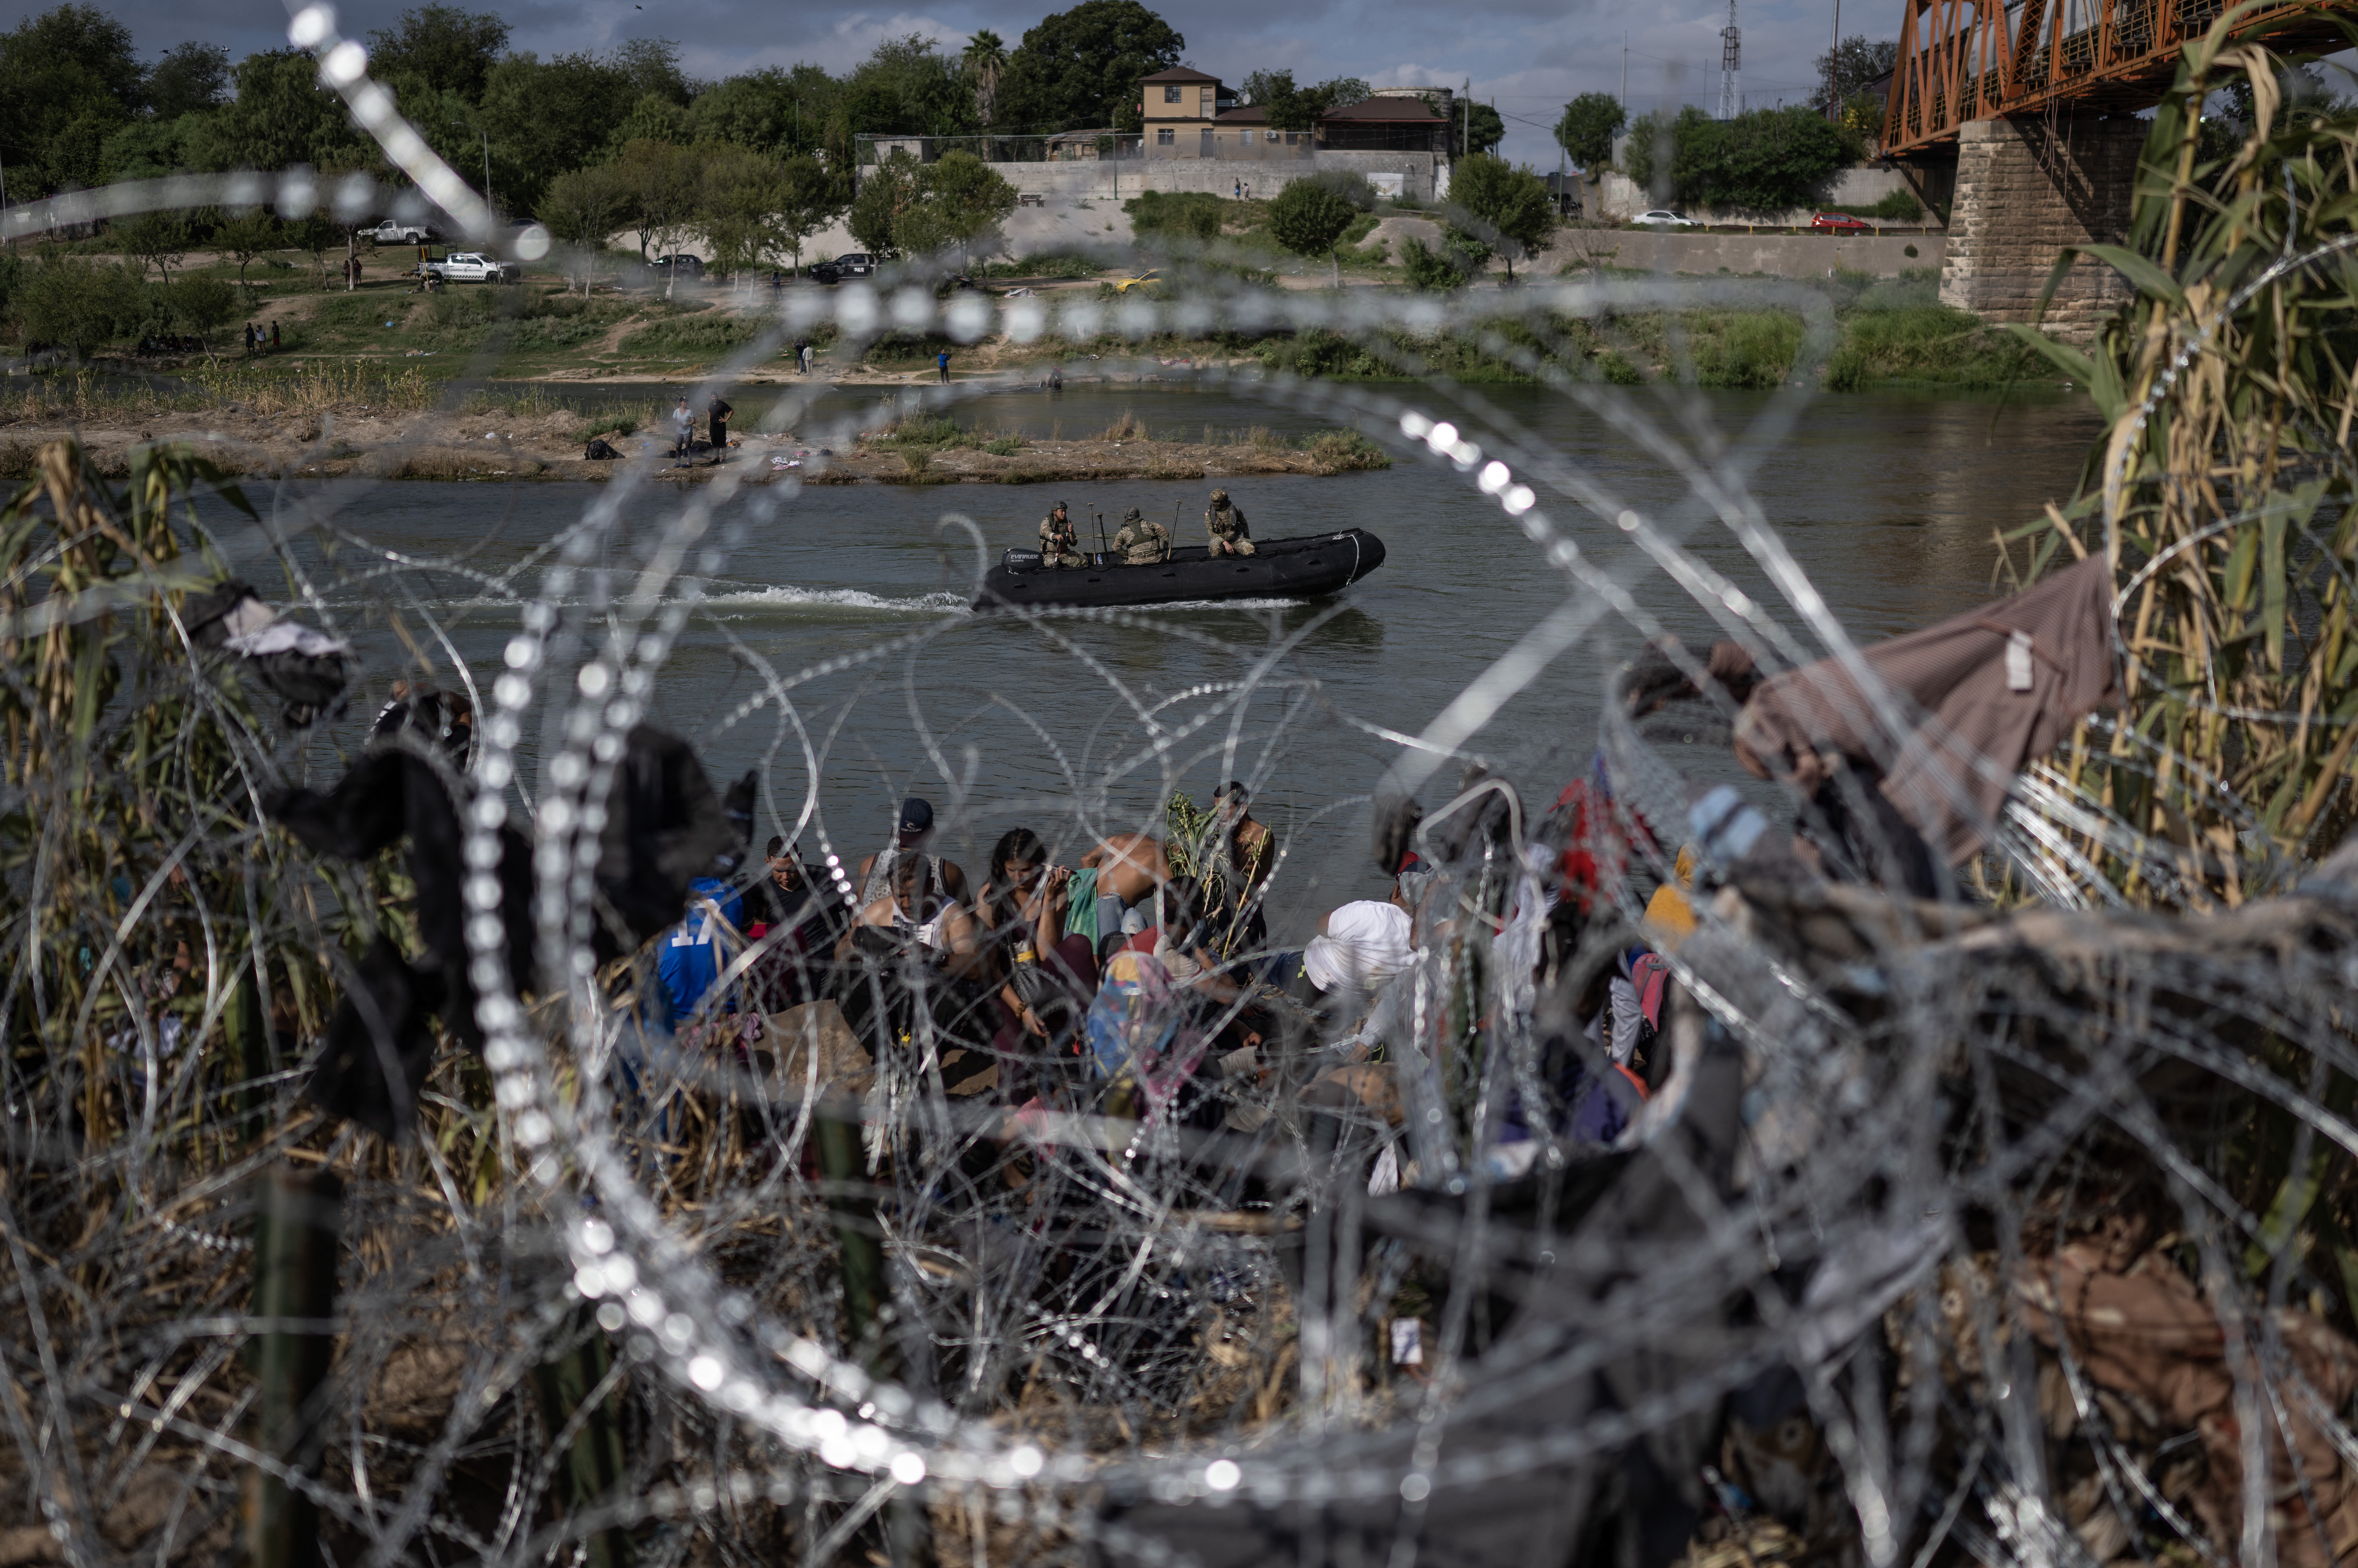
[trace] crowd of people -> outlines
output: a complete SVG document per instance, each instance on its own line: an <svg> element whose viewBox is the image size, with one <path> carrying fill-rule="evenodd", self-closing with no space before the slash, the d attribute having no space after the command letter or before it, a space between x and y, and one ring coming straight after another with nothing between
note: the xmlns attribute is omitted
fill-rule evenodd
<svg viewBox="0 0 2358 1568"><path fill-rule="evenodd" d="M1330 909L1299 944L1271 941L1265 905L1279 844L1240 782L1220 785L1198 841L1174 844L1143 832L1106 834L1066 865L1041 832L1019 826L1001 834L975 874L941 852L930 802L904 799L888 839L864 858L808 864L795 846L773 837L749 879L699 881L687 915L660 946L665 1000L675 1025L699 1041L724 1039L749 1060L794 1009L835 1010L872 1064L898 1053L933 1053L948 1092L994 1101L1011 1112L1161 1113L1198 1130L1254 1131L1281 1090L1367 1121L1401 1119L1401 1095L1387 1068L1415 1027L1402 977L1427 945L1456 935L1463 913L1433 893L1434 872L1413 849L1397 853L1385 893ZM1506 1177L1528 1164L1541 1129L1602 1147L1619 1134L1660 1073L1651 1038L1661 1019L1663 960L1635 941L1583 980L1576 1034L1541 1055L1542 1093L1510 1108L1493 1159ZM1522 877L1496 939L1530 960L1534 979L1563 965L1592 912L1563 895L1575 872L1594 882L1595 850L1585 847ZM1555 814L1560 839L1587 847L1602 826L1585 777L1566 790ZM1681 895L1668 886L1651 913L1675 927Z"/></svg>

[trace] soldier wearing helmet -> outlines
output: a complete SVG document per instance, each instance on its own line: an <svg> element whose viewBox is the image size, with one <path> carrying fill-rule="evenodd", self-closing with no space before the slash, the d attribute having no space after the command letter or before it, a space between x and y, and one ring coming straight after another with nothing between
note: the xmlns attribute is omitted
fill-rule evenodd
<svg viewBox="0 0 2358 1568"><path fill-rule="evenodd" d="M1085 560L1080 552L1076 531L1068 516L1066 504L1059 500L1050 514L1043 520L1039 529L1040 547L1044 565L1050 568L1071 568L1085 565Z"/></svg>
<svg viewBox="0 0 2358 1568"><path fill-rule="evenodd" d="M1158 523L1144 519L1140 510L1133 507L1125 514L1121 527L1112 542L1115 549L1121 553L1126 565L1157 564L1166 559L1170 546L1170 532Z"/></svg>
<svg viewBox="0 0 2358 1568"><path fill-rule="evenodd" d="M1256 553L1244 514L1231 503L1225 488L1213 490L1206 517L1209 538L1210 553L1213 557L1230 556L1250 557Z"/></svg>

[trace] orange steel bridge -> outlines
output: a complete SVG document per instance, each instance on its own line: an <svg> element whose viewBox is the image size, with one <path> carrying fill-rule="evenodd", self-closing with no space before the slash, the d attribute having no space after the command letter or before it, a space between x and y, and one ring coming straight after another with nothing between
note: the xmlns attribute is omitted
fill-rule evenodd
<svg viewBox="0 0 2358 1568"><path fill-rule="evenodd" d="M1899 157L1954 144L1962 123L2006 114L2137 110L2158 103L2174 79L2183 44L2200 38L2228 7L2227 0L1905 0L1906 11L1883 136L1884 152ZM2266 30L2270 46L2280 50L2347 48L2349 37L2315 4L2255 7L2237 21L2236 37Z"/></svg>

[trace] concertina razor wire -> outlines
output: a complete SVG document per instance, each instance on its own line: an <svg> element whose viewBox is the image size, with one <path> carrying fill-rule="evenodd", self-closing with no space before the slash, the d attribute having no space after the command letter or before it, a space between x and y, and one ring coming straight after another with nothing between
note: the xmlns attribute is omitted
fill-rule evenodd
<svg viewBox="0 0 2358 1568"><path fill-rule="evenodd" d="M1996 901L1912 900L1797 869L1752 803L1678 766L1659 727L1737 721L1732 689L1653 606L1666 582L1766 669L1827 660L1854 677L1873 762L1889 772L1944 741L1851 639L1750 493L1749 464L1792 433L1810 394L1780 387L1734 439L1688 406L1574 376L1541 352L1554 322L1743 297L1799 313L1810 363L1834 341L1824 295L1777 285L1617 280L1531 285L1487 303L1369 290L1296 294L1206 271L1166 299L942 298L917 272L794 292L716 386L811 328L1012 340L1324 328L1365 343L1418 383L1414 395L1199 369L1197 384L1328 416L1453 470L1561 580L1562 601L1413 735L1338 706L1290 633L1239 645L1158 621L1231 672L1168 696L1134 687L1080 641L1128 611L1036 609L955 613L791 671L746 651L759 685L709 728L773 727L748 818L805 842L820 906L858 907L857 857L820 806L829 748L803 698L838 676L915 675L982 620L1009 622L1101 679L1130 739L1095 778L1035 719L1070 788L1060 843L1120 833L1109 781L1269 758L1253 704L1333 719L1393 749L1373 810L1389 865L1416 853L1414 951L1377 992L1322 1010L1265 989L1142 992L1129 1061L1035 1075L1029 1100L964 1092L979 1062L1011 1075L978 998L915 951L741 943L710 994L784 987L766 1035L712 1015L655 1021L652 946L611 950L614 836L645 828L644 720L674 646L750 528L817 501L799 482L730 471L675 496L632 460L577 520L503 569L413 553L362 530L358 481L288 492L265 519L174 518L165 469L114 501L63 458L43 470L56 537L11 565L12 647L141 616L161 658L117 677L168 725L134 749L45 744L84 711L32 654L10 666L19 754L7 1094L8 1495L38 1515L13 1561L361 1560L1314 1563L1869 1563L2341 1562L2358 1547L2350 1112L2358 866L2257 849L2250 898L2212 908L2182 845L2157 841L2085 779L2038 763L1991 816L1960 773L1928 785L1978 827ZM311 739L254 717L239 690L284 688L252 649L225 665L188 607L243 557L284 565L300 613L333 629L344 589L443 577L516 618L492 672L472 669L414 598L465 708L397 696L356 763L402 772L412 842L446 832L447 861L401 869L281 833ZM306 1101L329 1009L385 1000L356 938L434 895L454 914L436 1058L395 1142ZM1575 807L1530 801L1484 765L1485 728L1565 654L1611 627L1661 650L1614 673ZM1479 393L1423 373L1412 335L1472 322L1482 342L1682 481L1684 505L1651 515ZM488 247L493 214L406 124L322 5L291 32L415 189L339 179L324 199L347 213L438 211ZM321 181L303 171L149 180L10 209L0 233L185 206L315 205ZM1662 889L1685 889L1693 931L1663 950L1638 1072L1595 1039ZM2201 775L2203 764L2096 717L2127 766ZM1696 548L1713 527L1736 542L1782 602L1747 594ZM977 395L953 385L855 416L871 427ZM785 391L763 427L813 419L814 393ZM954 806L972 771L923 736ZM979 531L951 517L944 536L981 572ZM2127 913L2124 865L2169 914Z"/></svg>

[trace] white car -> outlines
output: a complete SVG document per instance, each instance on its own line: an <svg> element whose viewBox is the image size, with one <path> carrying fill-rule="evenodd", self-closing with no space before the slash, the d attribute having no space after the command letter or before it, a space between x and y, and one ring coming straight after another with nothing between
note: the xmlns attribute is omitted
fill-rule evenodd
<svg viewBox="0 0 2358 1568"><path fill-rule="evenodd" d="M445 282L514 282L519 280L520 273L514 267L476 253L453 253L443 260L425 264L425 271Z"/></svg>
<svg viewBox="0 0 2358 1568"><path fill-rule="evenodd" d="M1642 213L1630 221L1634 223L1650 226L1679 228L1703 226L1695 222L1668 210L1654 210Z"/></svg>

